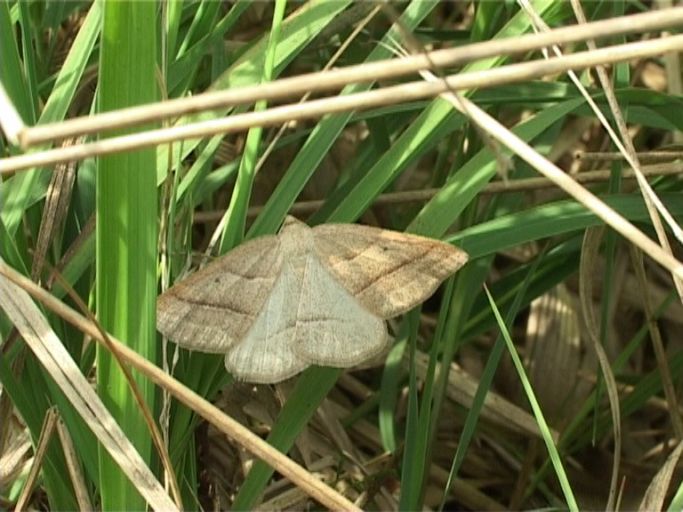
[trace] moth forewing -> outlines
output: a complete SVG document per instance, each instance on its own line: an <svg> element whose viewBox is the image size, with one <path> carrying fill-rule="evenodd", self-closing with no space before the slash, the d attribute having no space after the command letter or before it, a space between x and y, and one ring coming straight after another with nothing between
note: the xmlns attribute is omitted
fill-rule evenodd
<svg viewBox="0 0 683 512"><path fill-rule="evenodd" d="M267 299L280 272L283 260L278 236L266 236L244 243L170 288L157 299L157 328L163 335L185 348L207 352L224 353L242 339L255 320Z"/></svg>
<svg viewBox="0 0 683 512"><path fill-rule="evenodd" d="M467 260L467 254L458 248L438 240L366 226L343 224L327 224L313 228L316 249L318 256L340 283L362 304L370 311L383 318L392 318L411 309L431 296L442 281L463 266Z"/></svg>

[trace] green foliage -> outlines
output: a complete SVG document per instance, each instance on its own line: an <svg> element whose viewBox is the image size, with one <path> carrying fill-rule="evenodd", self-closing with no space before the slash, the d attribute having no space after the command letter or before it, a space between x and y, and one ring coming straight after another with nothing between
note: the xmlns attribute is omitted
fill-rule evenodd
<svg viewBox="0 0 683 512"><path fill-rule="evenodd" d="M154 168L156 153L153 148L99 158L97 171L96 232L96 306L98 319L106 330L121 339L150 361L157 362L156 309L158 221L156 175L149 171ZM159 97L155 76L157 57L157 17L155 4L148 2L105 2L103 22L97 111L103 112L134 105L154 102ZM117 361L105 347L98 347L97 360L98 393L143 458L152 466L151 436L130 386ZM146 502L102 446L99 455L99 477L102 508L106 510L143 509ZM137 382L143 398L151 410L155 410L155 387L147 380L138 376ZM128 37L132 31L138 37Z"/></svg>
<svg viewBox="0 0 683 512"><path fill-rule="evenodd" d="M325 200L308 223L351 222L374 215L387 227L447 240L469 252L471 262L437 294L435 334L425 341L416 310L393 324L396 341L382 370L375 370L373 396L352 413L376 425L384 448L394 456L401 509L423 509L430 468L441 448L438 432L447 398L449 367L466 348L478 351L483 366L479 389L469 410L463 413L450 479L467 474L467 455L480 431L484 397L494 389L501 359L511 353L545 443L524 494L543 496L544 504L577 508L576 491L565 471L568 457L611 435L611 417L597 387L555 443L512 345L513 326L530 303L577 272L583 231L602 222L578 203L555 193L535 202L522 192L486 195L491 181L515 181L536 175L511 152L493 143L446 101L437 99L333 115L292 127L277 143L259 173L256 166L277 129L252 128L244 139L219 136L82 161L65 224L48 253L48 262L58 266L66 282L97 312L102 325L152 361L159 362L154 307L158 284L158 220L164 214L170 283L182 278L192 249L202 249L212 233L192 225L192 211L227 209L225 227L217 233L220 254L249 238L275 233L296 201L313 196ZM64 2L0 2L0 81L27 124L56 122L69 117L203 92L254 85L290 74L321 69L363 16L345 18L364 2L314 0L294 4L171 0L160 6L152 2L103 1L85 4ZM515 37L532 31L530 18L510 2L473 2L469 22L457 31L442 19L446 8L436 0L417 0L395 5L400 19L383 12L349 45L336 66L388 59L407 30L421 43L437 46ZM96 457L98 443L23 345L0 353L0 383L36 441L47 409L56 404L79 450L89 490L102 509L142 509L145 504L107 456ZM518 136L544 154L551 154L574 121L596 119L584 99L563 76L466 92L468 98L506 123ZM32 169L0 180L0 256L28 276L52 170ZM53 316L48 318L85 373L96 370L99 391L151 467L159 467L126 381L106 354L82 350L83 336ZM629 124L641 127L643 140L683 129L682 98L633 85L628 65L615 66L616 95ZM340 376L338 369L309 368L297 380L267 438L277 449L288 453ZM169 449L186 508L198 508L199 471L194 434L198 421L191 411L173 402L169 422ZM634 374L625 369L647 342L646 324L612 363L618 381L633 386L621 402L622 419L643 412L662 387L660 369ZM181 351L173 375L210 400L222 387L233 385L220 356ZM590 187L605 203L649 233L652 229L640 194L621 187L622 165L614 164L610 183ZM62 453L51 445L44 462L41 483L54 510L77 508ZM274 470L258 461L246 476L232 505L236 509L256 508ZM379 195L408 188L437 188L427 202L386 207L375 205ZM680 180L663 178L652 182L674 218L683 217ZM534 9L551 26L569 21L570 3L535 0ZM261 103L190 115L168 122L181 125L266 107ZM67 25L71 14L81 17L66 57L61 61L59 41L48 30ZM532 261L498 266L496 255L532 245L545 247ZM329 157L358 128L364 131L336 175L330 171ZM611 262L620 249L620 239L612 234L606 244L606 283L618 278ZM620 14L629 3L587 4L589 18ZM424 350L430 356L426 377L421 381L405 360ZM493 69L507 63L508 57L493 57L463 66L465 71ZM620 297L607 297L601 305L602 339L609 339L611 303ZM234 161L219 161L225 140L242 144ZM158 390L140 378L144 397L156 415ZM379 84L372 81L346 86L339 95L371 90ZM676 379L683 364L681 351L670 354L670 370ZM85 87L90 68L99 71L97 93ZM601 89L589 91L604 112L608 106ZM493 331L495 342L485 351L477 342ZM5 340L12 328L0 315L0 333ZM97 214L98 234L87 230L87 221ZM1 141L2 157L20 151ZM51 293L65 298L65 288L56 282ZM252 205L263 206L255 218L248 216ZM680 489L671 506L683 502ZM25 372L14 371L25 357ZM450 495L444 485L442 507ZM511 450L522 465L524 454Z"/></svg>

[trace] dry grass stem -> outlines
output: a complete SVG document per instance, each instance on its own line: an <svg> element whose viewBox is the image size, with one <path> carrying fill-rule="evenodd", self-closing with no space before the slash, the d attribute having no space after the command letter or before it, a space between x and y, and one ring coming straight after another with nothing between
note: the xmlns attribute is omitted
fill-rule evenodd
<svg viewBox="0 0 683 512"><path fill-rule="evenodd" d="M623 236L639 247L655 260L679 278L683 278L683 264L649 238L625 218L609 207L594 194L582 186L558 167L537 152L519 137L505 127L483 110L466 98L462 97L455 99L453 92L444 94L450 99L455 108L467 115L484 131L504 145L588 209ZM431 80L439 80L432 75Z"/></svg>
<svg viewBox="0 0 683 512"><path fill-rule="evenodd" d="M597 108L597 104L594 108L597 115L616 147L622 152L634 171L646 206L662 249L669 254L673 254L662 222L661 215L679 242L683 242L683 231L650 186L641 171L641 164L639 160L613 87L604 66L598 65L596 70L618 130L620 138L613 130L607 120ZM577 0L570 0L578 22L585 25L587 21L583 9ZM681 300L683 300L683 279L674 275L673 280ZM590 50L597 51L597 46L592 38L586 42ZM580 82L577 77L575 81L581 87ZM560 54L559 49L555 50Z"/></svg>
<svg viewBox="0 0 683 512"><path fill-rule="evenodd" d="M654 318L654 310L648 293L643 293L641 297L643 309L645 313L654 352L661 376L662 385L668 406L669 415L674 433L679 441L683 441L683 422L678 411L676 392L669 366L665 349L660 330ZM632 246L629 246L632 265L633 265L640 289L645 291L648 287L648 283L642 253Z"/></svg>
<svg viewBox="0 0 683 512"><path fill-rule="evenodd" d="M28 285L41 291L42 296L52 297L30 280L20 274L0 260L0 272L8 279L0 279L0 306L46 370L55 381L92 431L153 509L177 510L176 505L170 499L151 471L118 425L88 382L42 314L27 294L11 277L19 278L24 287Z"/></svg>
<svg viewBox="0 0 683 512"><path fill-rule="evenodd" d="M78 452L74 444L71 436L66 426L60 417L57 423L57 431L64 454L71 481L80 510L93 510L95 509L90 499L87 484L82 470Z"/></svg>
<svg viewBox="0 0 683 512"><path fill-rule="evenodd" d="M673 149L670 151L665 150L641 152L636 153L637 158L643 163L648 163L665 161L673 161L683 158L683 151ZM622 161L626 159L621 152L579 152L574 156L579 160L589 162L598 161L596 162L609 161ZM645 167L641 170L645 171Z"/></svg>
<svg viewBox="0 0 683 512"><path fill-rule="evenodd" d="M544 176L514 180L497 181L487 184L480 193L488 195L495 195L503 193L530 191L555 188L554 182ZM379 195L372 204L379 206L428 201L441 189L435 188L391 192ZM675 163L671 164L656 164L643 167L643 174L650 177L683 175L683 163ZM573 176L576 182L584 184L606 182L610 177L611 171L607 169L582 172ZM294 215L310 214L318 210L325 204L325 199L316 200L300 201L293 204L290 213ZM223 217L225 210L215 210L213 211L197 211L192 218L194 223L205 223L218 221ZM264 206L259 205L248 208L248 217L257 217L262 211ZM625 169L621 178L626 181L634 180L635 176L632 169Z"/></svg>
<svg viewBox="0 0 683 512"><path fill-rule="evenodd" d="M15 145L19 145L19 135L25 131L26 127L14 106L1 82L0 83L0 110L3 114L0 120L0 127L10 142Z"/></svg>
<svg viewBox="0 0 683 512"><path fill-rule="evenodd" d="M40 436L38 440L33 461L28 475L23 488L15 506L15 510L21 512L26 509L34 487L39 478L40 473L47 449L53 437L58 419L56 409L52 408L46 413L43 423Z"/></svg>
<svg viewBox="0 0 683 512"><path fill-rule="evenodd" d="M668 457L666 462L659 471L649 487L638 509L640 511L645 512L651 510L662 510L664 505L664 501L666 497L668 488L679 460L683 452L683 442L680 442Z"/></svg>
<svg viewBox="0 0 683 512"><path fill-rule="evenodd" d="M19 434L14 437L11 442L7 443L3 448L2 455L0 455L0 488L6 488L24 471L28 472L27 467L33 462L31 456L33 448L32 443L26 430L22 430ZM13 415L7 415L8 418Z"/></svg>
<svg viewBox="0 0 683 512"><path fill-rule="evenodd" d="M586 331L595 351L605 383L610 406L614 443L613 460L607 504L605 509L612 510L615 504L622 453L622 430L620 404L616 380L606 353L601 342L599 325L593 306L591 273L599 254L601 240L605 230L604 227L587 229L586 231L582 248L579 285L581 309Z"/></svg>
<svg viewBox="0 0 683 512"><path fill-rule="evenodd" d="M49 248L55 237L64 224L69 208L76 175L76 161L62 164L57 164L48 187L35 249L32 263L31 274L32 280L39 281ZM63 144L70 145L74 140L68 140Z"/></svg>
<svg viewBox="0 0 683 512"><path fill-rule="evenodd" d="M398 60L393 59L279 80L270 84L227 91L214 91L192 97L98 114L94 116L69 120L55 124L48 124L21 130L22 125L15 122L8 124L6 133L16 134L23 148L27 148L36 144L79 135L95 133L198 112L213 110L237 104L250 104L260 99L273 100L314 92L340 88L351 83L390 79L427 69L442 68L493 56L516 54L540 49L552 44L563 44L582 41L599 36L604 37L673 27L683 22L683 9L666 9L594 22L584 25L565 27L543 34L524 35L510 40L494 40L469 45L459 48L439 50Z"/></svg>
<svg viewBox="0 0 683 512"><path fill-rule="evenodd" d="M226 415L212 404L145 359L112 336L108 335L109 340L123 360L157 384L170 392L173 396L212 424L218 429L270 465L277 471L305 490L309 496L332 509L354 510L359 511L351 502L313 476L307 471L234 420ZM19 290L24 290L42 303L48 308L92 338L106 346L106 341L98 326L61 302L40 287L5 264L0 262L0 273ZM175 506L162 491L166 505L160 508L174 510ZM113 455L117 457L127 451L120 448ZM120 463L124 471L129 465L122 459ZM159 503L149 496L152 503ZM100 402L95 396L93 402Z"/></svg>
<svg viewBox="0 0 683 512"><path fill-rule="evenodd" d="M683 35L607 47L596 51L578 53L545 61L535 61L509 65L486 70L448 76L441 80L429 82L412 82L349 95L318 99L301 104L278 106L262 111L237 114L231 116L142 132L137 134L114 137L86 144L22 155L0 160L0 174L38 167L47 167L57 163L145 148L176 141L199 138L245 130L255 126L268 126L299 120L318 118L326 114L369 109L375 107L436 97L444 92L488 87L531 79L572 69L580 69L598 64L615 63L683 49Z"/></svg>

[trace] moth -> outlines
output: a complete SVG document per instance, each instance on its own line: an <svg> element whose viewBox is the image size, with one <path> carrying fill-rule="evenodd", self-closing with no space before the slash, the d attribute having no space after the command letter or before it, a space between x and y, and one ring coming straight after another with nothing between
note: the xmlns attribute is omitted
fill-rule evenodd
<svg viewBox="0 0 683 512"><path fill-rule="evenodd" d="M225 366L237 379L257 383L276 383L295 375L310 365L349 367L357 365L381 353L390 341L385 320L406 312L430 296L443 281L466 263L468 256L464 251L438 240L367 226L351 224L324 224L312 228L288 215L278 235L265 236L246 242L170 288L159 297L157 304L157 328L165 336L184 348L225 355Z"/></svg>

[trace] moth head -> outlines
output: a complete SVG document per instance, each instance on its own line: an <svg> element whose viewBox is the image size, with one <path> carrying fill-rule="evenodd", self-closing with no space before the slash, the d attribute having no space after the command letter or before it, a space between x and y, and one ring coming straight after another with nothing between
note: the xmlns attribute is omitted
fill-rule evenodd
<svg viewBox="0 0 683 512"><path fill-rule="evenodd" d="M291 216L287 216L284 221L280 231L280 241L283 251L291 256L298 255L305 255L313 246L313 234L311 228L306 224Z"/></svg>
<svg viewBox="0 0 683 512"><path fill-rule="evenodd" d="M284 220L284 221L280 230L281 233L286 231L291 230L298 228L308 227L306 224L292 216L287 215Z"/></svg>
<svg viewBox="0 0 683 512"><path fill-rule="evenodd" d="M288 215L285 219L280 230L280 235L285 235L285 238L297 239L298 237L302 240L311 237L311 228L303 222L293 217Z"/></svg>

